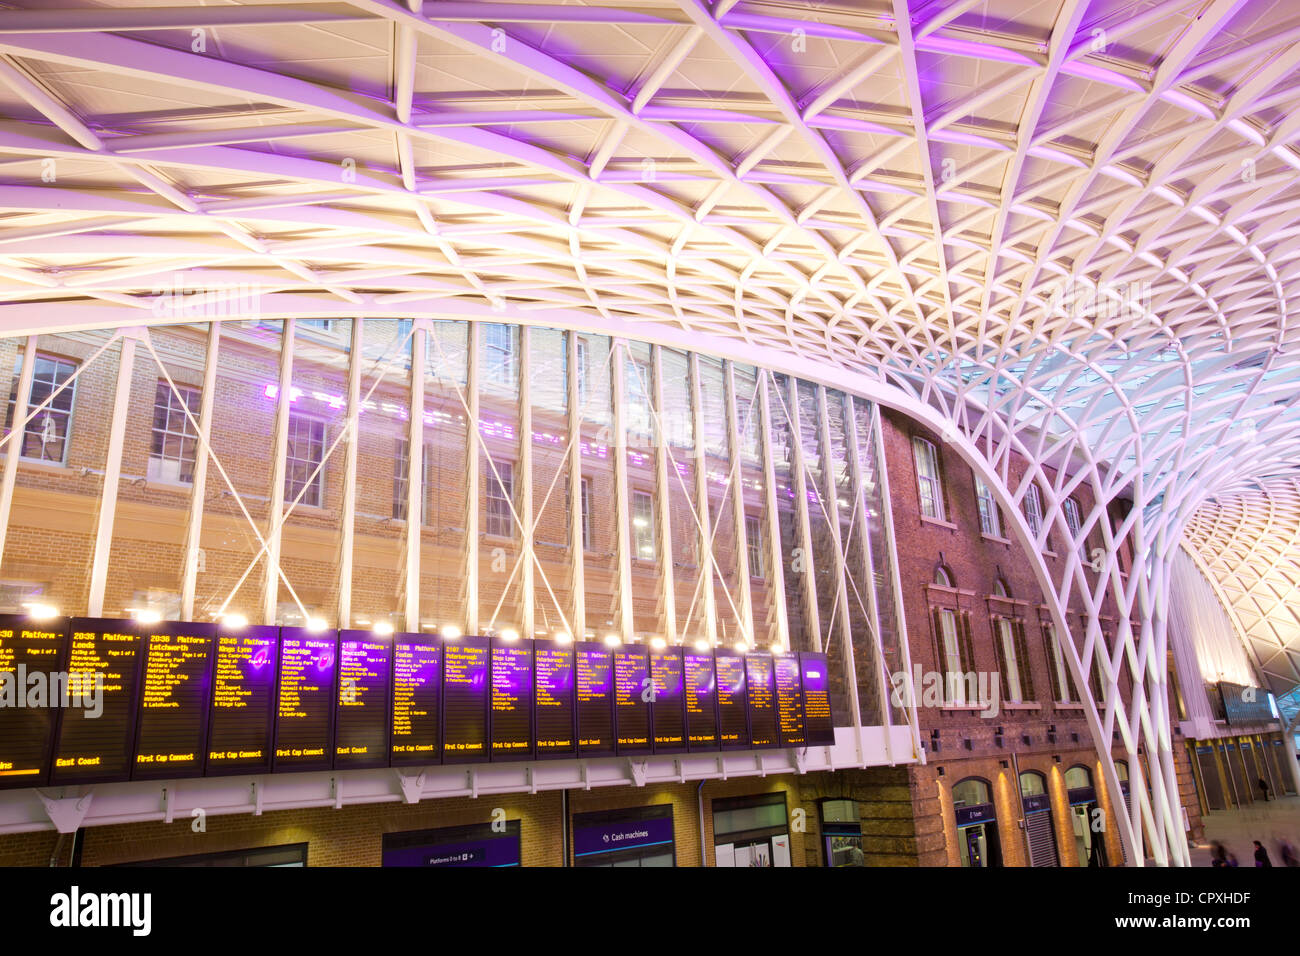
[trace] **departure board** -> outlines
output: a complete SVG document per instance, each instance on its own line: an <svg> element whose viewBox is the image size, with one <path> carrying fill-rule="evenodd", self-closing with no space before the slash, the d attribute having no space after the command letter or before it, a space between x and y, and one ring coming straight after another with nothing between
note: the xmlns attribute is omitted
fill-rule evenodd
<svg viewBox="0 0 1300 956"><path fill-rule="evenodd" d="M599 756L612 755L615 750L613 714L613 656L611 651L600 643L584 643L575 644L575 676L578 746L580 756Z"/></svg>
<svg viewBox="0 0 1300 956"><path fill-rule="evenodd" d="M748 694L748 704L751 744L754 749L779 746L777 716L772 660L771 656L764 654L747 654L745 658Z"/></svg>
<svg viewBox="0 0 1300 956"><path fill-rule="evenodd" d="M339 633L339 661L334 750L334 768L339 769L358 769L387 766L389 762L389 693L393 638L359 630L344 630Z"/></svg>
<svg viewBox="0 0 1300 956"><path fill-rule="evenodd" d="M715 652L716 682L719 738L721 750L748 749L750 745L748 716L745 660L743 656L727 650L719 649Z"/></svg>
<svg viewBox="0 0 1300 956"><path fill-rule="evenodd" d="M66 671L67 641L67 618L35 621L20 615L2 615L0 619L0 789L23 788L44 785L47 781L59 710L51 696L61 700L65 682L57 677Z"/></svg>
<svg viewBox="0 0 1300 956"><path fill-rule="evenodd" d="M686 738L683 684L683 667L682 648L670 647L662 650L652 651L650 656L651 676L654 689L652 720L655 753L672 753L686 750Z"/></svg>
<svg viewBox="0 0 1300 956"><path fill-rule="evenodd" d="M144 640L131 621L73 618L69 626L68 682L69 706L63 706L50 778L50 785L75 784L127 779L131 771L131 756L139 698L139 678Z"/></svg>
<svg viewBox="0 0 1300 956"><path fill-rule="evenodd" d="M494 636L491 643L491 681L489 721L490 755L493 760L523 760L531 758L533 753L533 649L531 643Z"/></svg>
<svg viewBox="0 0 1300 956"><path fill-rule="evenodd" d="M536 640L534 644L535 676L535 728L537 757L572 757L576 755L576 740L574 698L575 682L575 652L572 643L562 643L546 640Z"/></svg>
<svg viewBox="0 0 1300 956"><path fill-rule="evenodd" d="M397 767L441 762L441 729L442 641L437 637L415 633L398 633L393 639L392 719L391 732L391 764Z"/></svg>
<svg viewBox="0 0 1300 956"><path fill-rule="evenodd" d="M773 668L777 703L779 742L781 747L801 747L806 745L806 735L803 700L801 686L801 670L798 658L792 655L778 655L773 658Z"/></svg>
<svg viewBox="0 0 1300 956"><path fill-rule="evenodd" d="M143 629L145 640L141 698L132 779L174 778L201 775L205 764L208 717L211 698L211 683L216 641L216 625L207 623L171 623L148 626Z"/></svg>
<svg viewBox="0 0 1300 956"><path fill-rule="evenodd" d="M446 763L483 761L487 756L487 724L489 661L490 650L488 637L465 636L443 641L443 758Z"/></svg>
<svg viewBox="0 0 1300 956"><path fill-rule="evenodd" d="M688 750L718 750L716 678L712 653L687 650L684 657L684 688Z"/></svg>
<svg viewBox="0 0 1300 956"><path fill-rule="evenodd" d="M642 754L651 752L651 722L649 696L649 656L646 647L629 646L614 650L615 728L618 754Z"/></svg>
<svg viewBox="0 0 1300 956"><path fill-rule="evenodd" d="M271 767L271 749L276 688L279 629L273 626L249 626L234 630L219 628L212 683L213 689L209 725L207 775L267 772Z"/></svg>
<svg viewBox="0 0 1300 956"><path fill-rule="evenodd" d="M835 742L833 719L829 699L828 661L825 654L815 653L801 653L799 657L801 669L801 679L803 694L807 744L812 745L829 745Z"/></svg>
<svg viewBox="0 0 1300 956"><path fill-rule="evenodd" d="M332 763L333 729L337 666L337 631L326 634L312 633L304 628L281 628L273 771L299 771L329 769Z"/></svg>

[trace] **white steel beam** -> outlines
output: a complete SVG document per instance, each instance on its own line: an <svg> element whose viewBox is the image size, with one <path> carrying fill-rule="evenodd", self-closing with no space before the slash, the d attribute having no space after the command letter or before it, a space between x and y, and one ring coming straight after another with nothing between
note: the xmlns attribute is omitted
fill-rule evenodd
<svg viewBox="0 0 1300 956"><path fill-rule="evenodd" d="M206 484L212 424L215 408L217 374L219 365L221 333L221 323L214 321L209 323L205 354L205 364L198 423L198 436L190 498L188 509L185 543L182 557L181 616L184 621L193 621L200 560L202 553L202 526L206 500Z"/></svg>
<svg viewBox="0 0 1300 956"><path fill-rule="evenodd" d="M280 566L287 463L287 446L290 414L296 319L287 318L282 321L280 356L271 452L271 485L268 497L267 531L261 614L262 623L267 625L276 624L280 576Z"/></svg>
<svg viewBox="0 0 1300 956"><path fill-rule="evenodd" d="M87 603L87 614L91 617L101 617L103 613L121 471L122 452L129 412L130 392L137 338L150 334L145 329L124 329L120 335L120 356L110 423L109 437L105 457L103 483L101 492Z"/></svg>
<svg viewBox="0 0 1300 956"><path fill-rule="evenodd" d="M424 509L424 417L428 319L416 319L410 337L410 373L406 484L406 521L403 535L404 557L404 620L407 631L416 632L420 631L422 534Z"/></svg>
<svg viewBox="0 0 1300 956"><path fill-rule="evenodd" d="M694 460L695 508L697 517L699 578L701 597L704 638L715 644L719 642L719 638L714 580L715 576L712 547L713 539L708 480L708 457L702 396L703 391L698 354L690 352L688 382L691 406Z"/></svg>
<svg viewBox="0 0 1300 956"><path fill-rule="evenodd" d="M345 418L345 440L339 548L337 595L337 625L340 629L352 627L352 598L356 518L357 476L360 441L361 382L365 329L365 319L358 315L351 321Z"/></svg>

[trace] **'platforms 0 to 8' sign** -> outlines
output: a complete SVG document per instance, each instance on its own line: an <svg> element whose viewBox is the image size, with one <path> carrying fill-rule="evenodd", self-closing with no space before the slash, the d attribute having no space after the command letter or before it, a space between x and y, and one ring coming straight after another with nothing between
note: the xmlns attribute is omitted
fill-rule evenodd
<svg viewBox="0 0 1300 956"><path fill-rule="evenodd" d="M465 636L455 637L250 626L232 630L208 623L143 623L103 619L36 620L0 615L0 789L100 782L320 770L823 745L834 743L825 656L626 646Z"/></svg>

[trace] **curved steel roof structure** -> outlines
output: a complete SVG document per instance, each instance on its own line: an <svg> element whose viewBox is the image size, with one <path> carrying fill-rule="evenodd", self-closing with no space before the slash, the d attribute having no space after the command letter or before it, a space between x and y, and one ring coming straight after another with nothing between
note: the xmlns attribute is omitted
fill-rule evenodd
<svg viewBox="0 0 1300 956"><path fill-rule="evenodd" d="M158 306L171 289L254 289L264 316L449 315L600 328L656 341L677 340L772 367L811 369L931 421L997 490L1021 542L1035 539L1016 507L1031 482L1042 486L1051 532L1072 535L1059 503L1084 482L1099 500L1080 532L1099 534L1105 547L1071 559L1062 575L1038 569L1062 629L1064 601L1077 589L1095 612L1109 588L1124 617L1115 648L1099 643L1095 617L1070 665L1078 676L1100 655L1112 693L1089 716L1098 739L1167 753L1170 730L1164 692L1168 559L1196 510L1210 495L1259 497L1259 480L1291 475L1300 461L1300 343L1291 322L1299 277L1300 10L1282 0L961 0L798 3L782 0L511 2L357 0L160 5L12 0L0 14L0 332L141 325L186 318ZM1172 765L1165 759L1122 827L1146 826L1159 862L1185 860ZM1013 449L1041 466L1013 484L1006 464ZM1121 498L1128 513L1112 534L1104 509ZM1132 699L1120 700L1117 676L1126 667L1135 680Z"/></svg>

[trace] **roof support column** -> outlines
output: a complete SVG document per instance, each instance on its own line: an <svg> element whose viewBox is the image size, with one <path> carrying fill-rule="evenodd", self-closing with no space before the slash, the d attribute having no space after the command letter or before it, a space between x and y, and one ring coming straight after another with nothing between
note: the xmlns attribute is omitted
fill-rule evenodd
<svg viewBox="0 0 1300 956"><path fill-rule="evenodd" d="M619 636L626 643L632 640L634 629L631 560L635 544L631 529L627 465L625 371L625 363L629 361L626 341L619 339L612 343L613 353L611 360L613 453L614 458L617 583L617 627Z"/></svg>
<svg viewBox="0 0 1300 956"><path fill-rule="evenodd" d="M815 565L808 502L808 496L797 379L792 376L787 376L787 413L790 425L792 458L791 474L795 495L795 509L799 539L799 554L793 556L792 570L803 573L802 583L805 602L804 618L813 643L813 649L820 653L823 649L820 615L816 585Z"/></svg>
<svg viewBox="0 0 1300 956"><path fill-rule="evenodd" d="M712 551L712 524L709 504L707 444L705 436L702 400L702 386L698 353L690 352L689 357L689 383L694 451L694 471L699 549L698 558L705 638L716 645L719 639L714 583Z"/></svg>
<svg viewBox="0 0 1300 956"><path fill-rule="evenodd" d="M744 640L752 646L756 643L753 618L744 493L743 449L738 418L738 406L735 385L734 361L724 362L724 379L727 437L731 460L732 511L735 528L735 560L737 579L737 608Z"/></svg>
<svg viewBox="0 0 1300 956"><path fill-rule="evenodd" d="M206 346L204 375L198 422L198 438L187 521L187 528L183 559L181 597L181 618L185 621L193 621L197 582L202 545L201 536L206 493L206 475L208 463L212 421L215 407L215 393L221 334L220 321L210 321Z"/></svg>
<svg viewBox="0 0 1300 956"><path fill-rule="evenodd" d="M268 511L269 532L266 538L266 549L263 593L262 624L276 624L278 600L283 513L284 509L287 443L289 423L294 345L295 319L287 318L282 321L281 349L272 446L272 472Z"/></svg>
<svg viewBox="0 0 1300 956"><path fill-rule="evenodd" d="M145 329L128 328L120 332L120 356L104 472L87 604L88 617L99 617L103 614L107 577L120 479L122 451L129 408L130 390L137 338L149 334Z"/></svg>
<svg viewBox="0 0 1300 956"><path fill-rule="evenodd" d="M520 602L521 634L528 639L535 637L535 567L533 501L533 455L531 382L530 327L519 326L518 397L519 474L520 484L517 497L517 507L521 530L522 561Z"/></svg>
<svg viewBox="0 0 1300 956"><path fill-rule="evenodd" d="M667 425L668 417L664 404L662 346L654 345L651 350L650 384L656 430L654 453L656 513L660 546L660 599L662 607L663 636L670 645L678 641L674 572L674 556L670 502L670 479L668 449L671 438Z"/></svg>
<svg viewBox="0 0 1300 956"><path fill-rule="evenodd" d="M785 580L785 557L782 549L779 511L771 435L771 418L769 402L769 372L760 369L757 378L757 389L755 401L759 402L760 442L765 530L770 572L771 607L775 620L776 640L782 647L790 648L790 637L786 605Z"/></svg>
<svg viewBox="0 0 1300 956"><path fill-rule="evenodd" d="M410 376L406 476L406 523L403 535L404 557L404 618L406 630L417 633L420 629L420 605L422 534L424 515L424 417L427 341L430 324L428 319L417 319L413 321L410 339Z"/></svg>
<svg viewBox="0 0 1300 956"><path fill-rule="evenodd" d="M475 321L467 323L466 386L467 430L466 435L465 483L466 493L464 564L464 617L466 633L477 634L479 629L479 559L481 471L480 466L479 406L480 324Z"/></svg>
<svg viewBox="0 0 1300 956"><path fill-rule="evenodd" d="M568 445L569 563L572 609L571 624L574 640L582 640L585 634L585 559L582 457L582 399L584 370L579 363L577 332L569 331L565 335L567 380L566 390Z"/></svg>

